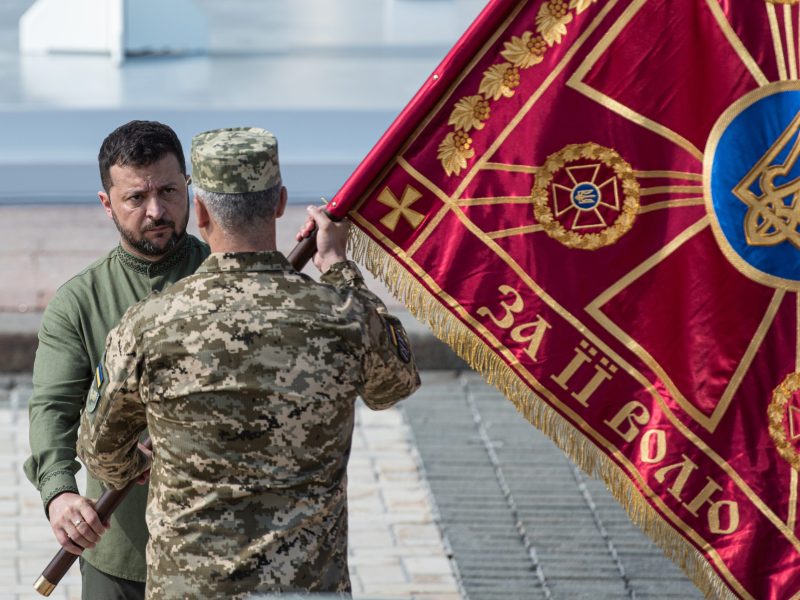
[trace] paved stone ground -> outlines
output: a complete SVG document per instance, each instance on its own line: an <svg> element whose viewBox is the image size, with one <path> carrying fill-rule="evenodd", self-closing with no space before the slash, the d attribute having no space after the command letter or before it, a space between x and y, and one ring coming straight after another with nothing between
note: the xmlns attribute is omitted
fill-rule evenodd
<svg viewBox="0 0 800 600"><path fill-rule="evenodd" d="M355 598L390 600L512 600L553 598L559 600L690 599L703 597L674 565L632 524L601 482L587 478L542 434L529 425L501 394L470 372L440 371L423 373L423 389L394 409L375 413L360 405L349 472L350 522L350 562ZM31 585L53 554L57 545L43 516L38 495L25 478L20 467L28 452L26 403L30 393L30 374L0 376L0 478L9 483L0 489L0 575L7 583L0 591L0 600L27 600L37 597ZM80 598L80 577L74 568L51 597L61 600Z"/></svg>
<svg viewBox="0 0 800 600"><path fill-rule="evenodd" d="M454 566L444 545L429 489L419 469L410 431L399 409L374 412L359 404L352 453L348 472L350 507L350 566L354 599L411 600L458 600L462 598L454 572ZM5 584L0 590L0 600L26 600L42 597L34 592L32 585L59 547L43 514L39 495L22 473L22 463L29 453L28 439L27 400L30 395L30 375L0 376L0 481L6 482L0 489L0 578ZM75 565L50 597L59 600L80 599L80 573Z"/></svg>
<svg viewBox="0 0 800 600"><path fill-rule="evenodd" d="M435 499L447 543L454 555L466 595L473 600L584 599L702 599L701 594L646 536L633 524L602 482L589 478L563 455L550 440L524 420L508 400L473 373L427 373L424 391L402 404Z"/></svg>

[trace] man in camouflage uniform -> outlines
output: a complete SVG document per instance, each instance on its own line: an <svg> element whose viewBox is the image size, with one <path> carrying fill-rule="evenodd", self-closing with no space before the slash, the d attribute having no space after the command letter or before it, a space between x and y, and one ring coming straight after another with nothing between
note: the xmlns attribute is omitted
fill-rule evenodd
<svg viewBox="0 0 800 600"><path fill-rule="evenodd" d="M298 591L348 592L346 478L357 394L374 410L389 407L418 388L419 379L402 325L366 287L357 266L345 259L346 223L332 223L319 208L309 207L309 220L298 237L318 227L315 264L322 273L320 284L293 269L275 248L275 219L285 211L286 193L279 176L276 139L264 130L242 128L207 132L194 137L192 149L197 224L213 252L195 274L130 309L112 332L81 422L79 455L94 474L117 489L149 467L148 460L136 447L139 434L147 425L154 445L147 519L149 529L147 598L240 598L250 593Z"/></svg>
<svg viewBox="0 0 800 600"><path fill-rule="evenodd" d="M104 209L119 231L120 244L61 286L45 310L39 332L39 342L33 369L33 395L29 403L31 455L24 465L26 476L38 489L54 535L67 551L81 555L82 597L87 600L143 599L146 573L145 552L147 533L144 520L148 486L137 486L114 513L109 531L95 513L94 500L102 493L100 482L89 476L85 497L80 495L74 474L80 467L75 454L80 414L95 375L95 368L104 351L107 334L128 308L148 295L194 272L210 251L204 243L185 232L189 213L188 180L183 150L175 132L165 124L149 121L131 121L115 129L103 140L98 158L103 191L97 193Z"/></svg>

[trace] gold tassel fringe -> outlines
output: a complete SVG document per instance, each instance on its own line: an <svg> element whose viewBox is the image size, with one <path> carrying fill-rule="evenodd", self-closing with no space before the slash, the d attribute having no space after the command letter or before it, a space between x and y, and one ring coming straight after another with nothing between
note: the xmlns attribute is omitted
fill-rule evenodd
<svg viewBox="0 0 800 600"><path fill-rule="evenodd" d="M405 305L413 316L431 328L435 336L447 344L490 384L498 388L527 420L549 437L572 461L591 476L601 478L614 496L625 509L632 521L660 546L667 557L680 566L689 578L706 597L727 600L737 598L696 548L680 535L642 498L637 489L621 468L612 461L578 430L523 383L515 372L480 340L473 332L441 305L439 301L385 250L359 229L351 227L348 245L351 256L387 286L392 295Z"/></svg>

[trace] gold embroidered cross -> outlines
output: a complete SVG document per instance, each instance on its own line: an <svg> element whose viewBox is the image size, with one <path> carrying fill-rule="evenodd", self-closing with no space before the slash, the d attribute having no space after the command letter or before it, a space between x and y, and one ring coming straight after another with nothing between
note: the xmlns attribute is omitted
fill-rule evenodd
<svg viewBox="0 0 800 600"><path fill-rule="evenodd" d="M379 202L393 209L380 220L381 224L393 232L402 216L413 228L417 228L421 224L424 219L424 215L410 208L412 204L422 197L421 193L407 184L399 202L396 197L387 186L377 198Z"/></svg>

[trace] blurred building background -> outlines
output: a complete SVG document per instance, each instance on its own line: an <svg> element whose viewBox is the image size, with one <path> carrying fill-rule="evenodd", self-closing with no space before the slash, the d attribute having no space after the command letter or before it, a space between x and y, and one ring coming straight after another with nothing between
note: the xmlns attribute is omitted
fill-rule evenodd
<svg viewBox="0 0 800 600"><path fill-rule="evenodd" d="M159 54L128 56L120 66L108 53L60 52L35 55L19 53L19 18L34 4L33 0L3 0L0 4L0 204L41 203L94 203L97 187L96 154L103 137L116 126L132 118L157 119L172 125L187 145L193 133L217 127L248 125L265 127L278 135L285 179L293 202L332 196L486 3L476 0L194 0L194 5L208 21L208 52L194 55ZM109 34L100 21L88 20L77 10L89 0L58 0L62 12L70 3L77 8L61 26L78 38L85 37L87 49ZM149 15L160 36L179 38L187 19L171 7L181 3L163 2L163 14ZM94 0L102 4L125 0ZM137 0L127 0L129 12Z"/></svg>

